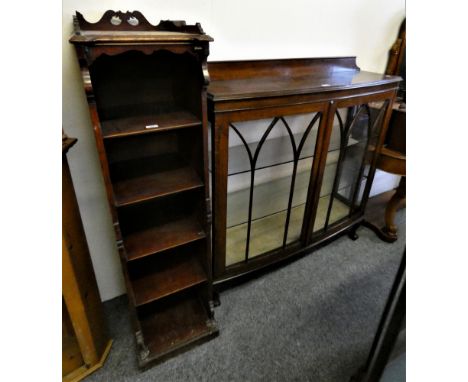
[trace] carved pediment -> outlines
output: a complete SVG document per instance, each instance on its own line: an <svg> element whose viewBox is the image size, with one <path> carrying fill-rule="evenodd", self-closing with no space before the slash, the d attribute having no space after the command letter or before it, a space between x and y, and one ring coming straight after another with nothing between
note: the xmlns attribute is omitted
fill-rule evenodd
<svg viewBox="0 0 468 382"><path fill-rule="evenodd" d="M163 20L157 25L152 25L139 11L125 12L108 10L103 15L99 21L95 23L91 23L86 20L80 12L76 12L76 16L74 16L75 32L77 34L88 31L157 31L176 32L200 34L204 34L200 24L188 25L182 20Z"/></svg>

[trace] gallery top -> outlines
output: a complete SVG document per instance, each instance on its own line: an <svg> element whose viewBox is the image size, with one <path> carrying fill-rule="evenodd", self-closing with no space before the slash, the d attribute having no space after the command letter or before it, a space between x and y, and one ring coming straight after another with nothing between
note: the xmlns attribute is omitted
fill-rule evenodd
<svg viewBox="0 0 468 382"><path fill-rule="evenodd" d="M108 9L97 23L91 23L86 21L81 13L77 12L74 18L74 33L70 39L70 43L77 44L90 45L123 44L128 43L137 44L166 43L177 43L192 42L196 41L205 42L214 41L211 37L205 34L199 23L192 25L188 25L183 21L178 21L170 20L162 21L157 25L153 25L147 21L145 17L138 11L128 12L124 13L120 11L116 12Z"/></svg>
<svg viewBox="0 0 468 382"><path fill-rule="evenodd" d="M311 58L264 60L236 61L208 62L208 69L211 81L208 90L208 98L214 101L236 100L288 95L317 93L358 88L381 85L396 85L401 79L400 77L361 71L356 64L356 57L333 57L331 58Z"/></svg>

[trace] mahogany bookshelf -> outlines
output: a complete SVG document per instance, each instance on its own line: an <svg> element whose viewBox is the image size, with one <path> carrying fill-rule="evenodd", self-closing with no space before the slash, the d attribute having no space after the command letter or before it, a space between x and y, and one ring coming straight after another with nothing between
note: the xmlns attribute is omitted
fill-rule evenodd
<svg viewBox="0 0 468 382"><path fill-rule="evenodd" d="M88 23L79 12L74 19L75 33L70 40L76 47L91 116L123 271L126 281L138 349L138 360L141 368L219 333L213 315L210 202L208 185L206 91L208 80L205 69L209 42L213 40L204 33L199 24L187 25L180 21L164 21L154 27L138 12L121 12L107 11L96 24Z"/></svg>

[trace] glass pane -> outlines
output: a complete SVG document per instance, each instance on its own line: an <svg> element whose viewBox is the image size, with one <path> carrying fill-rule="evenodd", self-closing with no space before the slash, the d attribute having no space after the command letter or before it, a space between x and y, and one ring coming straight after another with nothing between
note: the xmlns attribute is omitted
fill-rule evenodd
<svg viewBox="0 0 468 382"><path fill-rule="evenodd" d="M370 162L373 157L383 118L383 112L387 102L373 103L366 105L360 105L348 108L339 109L335 116L331 140L324 177L322 183L321 193L314 228L314 232L324 229L348 216L361 202L370 168ZM341 150L337 150L336 141L342 146Z"/></svg>
<svg viewBox="0 0 468 382"><path fill-rule="evenodd" d="M328 221L331 222L340 220L350 212L347 206L339 200L334 200L333 205L328 216L331 197L335 187L338 190L343 190L349 186L349 179L342 177L337 174L338 168L338 163L342 161L345 150L344 147L351 147L358 142L351 138L345 143L343 133L344 125L348 118L348 109L340 109L336 112L340 115L335 115L330 141L329 150L327 155L326 166L324 172L317 211L314 226L314 232L324 228L328 217ZM343 144L343 150L339 150Z"/></svg>
<svg viewBox="0 0 468 382"><path fill-rule="evenodd" d="M246 248L249 198L251 179L251 172L244 172L236 175L228 176L227 211L226 253L226 265L230 265L239 262L244 261ZM244 152L240 151L237 154L240 159L249 163L249 159L247 153L244 148ZM231 159L231 154L229 151L229 162Z"/></svg>
<svg viewBox="0 0 468 382"><path fill-rule="evenodd" d="M351 205L355 197L355 192L359 193L359 189L361 182L359 182L361 167L366 150L368 139L368 128L369 120L368 109L364 106L348 108L342 132L344 136L344 141L348 142L342 153L343 157L339 166L340 168L338 173L337 186L336 190L332 190L333 203L332 202L328 224L332 224L346 217L351 211Z"/></svg>
<svg viewBox="0 0 468 382"><path fill-rule="evenodd" d="M299 240L301 234L307 196L316 143L319 123L318 116L315 114L302 115L286 117L285 119L297 136L296 143L298 147L300 160L298 162L296 175L291 213L290 217L286 244ZM318 119L314 122L314 118ZM309 125L315 123L311 126Z"/></svg>
<svg viewBox="0 0 468 382"><path fill-rule="evenodd" d="M228 266L245 260L248 226L250 196L251 180L252 182L251 162L260 138L268 128L272 121L271 119L252 121L238 122L229 129L228 181L227 208L226 258L226 265ZM254 179L254 184L259 180Z"/></svg>
<svg viewBox="0 0 468 382"><path fill-rule="evenodd" d="M346 156L345 166L348 168L342 171L348 171L355 180L351 187L347 190L340 192L341 195L347 199L354 209L357 209L361 204L370 169L370 165L373 158L382 126L383 118L389 101L381 101L377 102L373 102L363 106L361 112L358 116L357 121L351 129L350 139L356 139L358 143Z"/></svg>
<svg viewBox="0 0 468 382"><path fill-rule="evenodd" d="M313 121L315 113L273 119L233 123L230 129L230 142L228 172L228 194L226 266L245 260L246 244L248 239L250 195L252 195L251 208L251 220L248 255L251 258L283 246L286 224L288 228L286 244L299 239L302 225L318 126L319 116ZM289 223L287 224L291 192L292 186L294 191L289 216ZM252 164L255 169L253 174L251 170ZM252 174L253 176L253 186L251 190Z"/></svg>
<svg viewBox="0 0 468 382"><path fill-rule="evenodd" d="M281 146L266 144L259 147L258 158L256 168L261 168L255 172L255 186L253 192L252 217L252 222L249 253L249 257L254 257L271 250L281 247L283 243L284 232L293 170L294 152L290 137L283 121L279 120L270 132L282 133ZM275 166L271 166L272 163L279 163L285 163ZM268 162L271 167L262 168ZM273 138L274 142L279 142L279 138ZM275 156L275 150L279 151ZM264 143L270 143L269 140Z"/></svg>

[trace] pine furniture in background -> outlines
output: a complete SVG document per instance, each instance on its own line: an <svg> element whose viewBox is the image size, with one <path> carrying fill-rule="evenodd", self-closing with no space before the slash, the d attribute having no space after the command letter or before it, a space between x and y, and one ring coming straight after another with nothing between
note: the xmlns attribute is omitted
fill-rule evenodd
<svg viewBox="0 0 468 382"><path fill-rule="evenodd" d="M81 219L66 154L71 147L77 142L77 138L70 138L63 133L62 140L62 381L67 382L74 382L82 379L102 366L109 352L112 342L108 335L100 297Z"/></svg>

